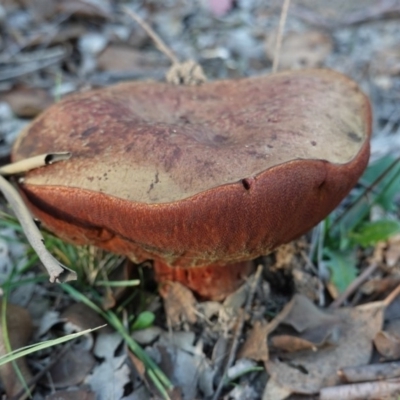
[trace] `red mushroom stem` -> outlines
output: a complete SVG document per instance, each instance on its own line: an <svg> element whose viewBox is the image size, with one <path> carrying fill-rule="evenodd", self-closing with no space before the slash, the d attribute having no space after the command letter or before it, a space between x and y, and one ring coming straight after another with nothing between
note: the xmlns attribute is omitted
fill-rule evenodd
<svg viewBox="0 0 400 400"><path fill-rule="evenodd" d="M226 265L213 264L202 266L188 268L180 267L172 267L167 264L160 261L154 261L155 280L161 284L166 281L171 281L178 282L189 288L203 299L210 299L218 301L224 299L226 296L235 291L254 270L254 263L251 261L244 261Z"/></svg>

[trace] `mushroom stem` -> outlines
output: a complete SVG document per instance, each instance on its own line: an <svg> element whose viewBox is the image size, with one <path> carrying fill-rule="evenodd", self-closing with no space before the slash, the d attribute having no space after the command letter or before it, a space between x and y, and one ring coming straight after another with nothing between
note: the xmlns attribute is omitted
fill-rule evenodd
<svg viewBox="0 0 400 400"><path fill-rule="evenodd" d="M167 281L173 281L178 282L189 288L203 299L214 300L218 301L223 299L237 289L254 270L254 263L251 261L244 261L226 265L212 264L204 266L194 267L174 267L157 260L154 262L155 280L160 283Z"/></svg>

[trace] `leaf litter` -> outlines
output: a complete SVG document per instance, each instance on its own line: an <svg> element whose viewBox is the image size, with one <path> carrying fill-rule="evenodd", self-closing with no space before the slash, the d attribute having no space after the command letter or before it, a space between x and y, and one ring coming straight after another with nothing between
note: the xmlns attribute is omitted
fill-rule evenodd
<svg viewBox="0 0 400 400"><path fill-rule="evenodd" d="M159 364L177 387L170 398L213 398L220 386L221 398L278 399L290 398L295 393L320 394L322 398L350 398L389 395L399 390L398 378L399 340L398 297L389 305L380 301L399 284L399 240L397 235L371 247L380 248L381 255L368 276L371 280L357 283L353 291L341 300L344 307L327 309L330 298L340 294L354 277L370 265L368 248L356 253L349 278L346 260L342 261L335 277L328 283L324 274L325 266L310 257L309 237L264 259L263 280L257 286L249 306L250 285L245 285L222 303L200 302L186 289L174 283L161 291L165 309L161 309L159 300L145 302L143 307L156 315L155 324L149 328L133 331L132 335ZM260 2L250 0L233 2L204 1L197 5L177 0L169 3L94 0L22 1L5 0L0 6L0 57L0 159L6 163L11 143L29 118L68 93L130 79L161 79L169 65L144 33L117 9L121 2L139 11L182 59L197 58L211 79L252 75L271 71L272 50L271 43L279 23L280 1ZM364 0L360 3L292 0L281 50L281 68L291 69L313 66L323 66L340 70L357 80L370 95L374 105L375 135L372 144L372 158L400 155L398 108L399 69L398 64L399 13L394 2ZM34 389L34 397L88 399L96 398L147 399L158 394L140 363L126 348L118 334L102 330L76 343L51 367L56 351L43 351L27 358L28 380L40 370L46 371L58 391L52 394L41 384ZM34 281L11 289L10 300L26 309L16 312L9 303L7 319L23 314L23 324L28 324L27 309L32 316L35 341L53 337L100 323L97 315L80 304L73 306L64 293L46 282L34 282L35 275L25 272L26 250L15 227L2 226L0 233L5 239L0 250L0 276L2 284L10 279L15 286L20 278ZM104 291L105 308L118 308L130 293L115 293ZM15 328L11 321L8 326L11 338L30 332L27 327ZM67 368L75 371L86 357L78 376L65 376L55 371ZM14 382L21 390L15 374L11 372L2 383ZM398 206L398 195L387 201Z"/></svg>

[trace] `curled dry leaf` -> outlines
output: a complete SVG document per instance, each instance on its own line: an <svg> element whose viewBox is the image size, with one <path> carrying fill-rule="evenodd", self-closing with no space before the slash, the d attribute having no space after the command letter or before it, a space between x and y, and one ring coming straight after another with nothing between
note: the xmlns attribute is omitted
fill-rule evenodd
<svg viewBox="0 0 400 400"><path fill-rule="evenodd" d="M326 33L319 31L307 31L305 32L290 32L284 36L280 54L280 68L284 70L289 69L311 68L321 66L326 57L333 51L333 42L331 37ZM276 35L270 35L266 41L266 52L267 56L271 61L274 58Z"/></svg>
<svg viewBox="0 0 400 400"><path fill-rule="evenodd" d="M4 101L9 104L14 114L23 118L31 118L37 115L52 104L54 100L50 94L46 90L38 88L22 87L16 87L0 96L0 101Z"/></svg>
<svg viewBox="0 0 400 400"><path fill-rule="evenodd" d="M6 318L8 334L12 350L18 349L27 345L31 336L33 327L29 313L24 309L18 306L9 303L7 306L7 314ZM13 364L11 362L0 366L0 379L6 392L8 398L11 398L21 391L23 387L15 371ZM28 382L32 380L32 376L24 357L16 360L16 364L20 370L25 381ZM6 355L8 352L5 344L3 331L4 327L0 325L0 356Z"/></svg>
<svg viewBox="0 0 400 400"><path fill-rule="evenodd" d="M396 360L400 358L400 320L396 319L386 324L385 329L377 333L374 339L374 343L379 353L383 356L388 360Z"/></svg>
<svg viewBox="0 0 400 400"><path fill-rule="evenodd" d="M164 306L169 324L173 327L179 326L183 323L188 322L192 324L197 321L196 308L197 302L192 292L188 288L177 282L165 282L160 288L159 292L164 300Z"/></svg>
<svg viewBox="0 0 400 400"><path fill-rule="evenodd" d="M92 309L84 304L80 303L74 303L66 309L63 312L60 316L60 318L72 325L75 331L81 331L96 328L105 324L105 320L97 313ZM106 329L101 332L107 332L107 327Z"/></svg>
<svg viewBox="0 0 400 400"><path fill-rule="evenodd" d="M267 343L267 337L270 332L270 326L264 321L256 321L251 331L244 344L240 350L238 354L238 358L248 358L257 361L262 361L266 362L269 358L269 351Z"/></svg>
<svg viewBox="0 0 400 400"><path fill-rule="evenodd" d="M129 46L114 44L110 44L98 57L98 66L101 71L129 71L155 69L159 69L164 66L165 69L168 65L165 61L165 59L154 53L140 51L133 49Z"/></svg>

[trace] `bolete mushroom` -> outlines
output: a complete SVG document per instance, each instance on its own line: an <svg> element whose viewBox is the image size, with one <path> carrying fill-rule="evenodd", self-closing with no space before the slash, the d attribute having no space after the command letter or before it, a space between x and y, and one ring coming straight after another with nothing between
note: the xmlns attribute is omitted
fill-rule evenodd
<svg viewBox="0 0 400 400"><path fill-rule="evenodd" d="M19 187L33 214L50 230L62 238L76 244L91 244L127 256L136 262L152 259L159 280L168 279L179 280L204 297L221 298L234 289L251 269L250 260L265 254L305 233L333 210L356 183L368 163L371 114L369 101L354 82L339 73L327 70L303 70L242 79L211 82L195 87L153 82L128 82L105 88L72 95L52 106L37 118L22 132L13 149L13 161L43 153L66 149L72 153L72 159L28 172Z"/></svg>

